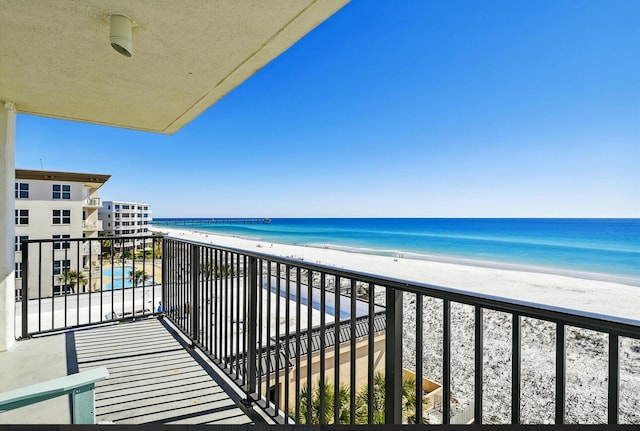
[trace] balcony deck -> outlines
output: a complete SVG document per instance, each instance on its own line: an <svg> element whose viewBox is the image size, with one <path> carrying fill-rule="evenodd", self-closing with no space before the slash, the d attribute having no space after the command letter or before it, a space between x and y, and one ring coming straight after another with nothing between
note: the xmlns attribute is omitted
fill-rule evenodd
<svg viewBox="0 0 640 431"><path fill-rule="evenodd" d="M145 319L83 329L21 341L10 351L0 353L2 391L9 390L73 373L103 366L108 367L110 378L96 384L96 412L98 421L119 424L245 424L264 422L254 410L247 411L239 402L241 398L214 365L189 349L188 345L170 323L157 319ZM36 424L70 423L70 402L65 396L1 414L0 423L9 424L25 423Z"/></svg>

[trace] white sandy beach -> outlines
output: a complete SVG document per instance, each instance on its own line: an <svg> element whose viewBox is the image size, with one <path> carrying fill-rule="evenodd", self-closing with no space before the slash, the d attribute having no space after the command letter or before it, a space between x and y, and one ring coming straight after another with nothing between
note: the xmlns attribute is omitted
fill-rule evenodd
<svg viewBox="0 0 640 431"><path fill-rule="evenodd" d="M525 301L598 314L615 316L640 322L640 287L632 285L594 279L587 274L582 278L545 273L534 267L531 271L468 265L439 261L433 261L355 253L337 250L265 242L188 230L163 227L154 230L190 240L296 259L314 263L410 281Z"/></svg>
<svg viewBox="0 0 640 431"><path fill-rule="evenodd" d="M597 274L581 277L545 273L536 267L531 270L480 266L441 261L431 261L356 253L331 249L279 244L167 227L154 229L178 238L289 258L382 276L551 306L622 318L640 325L640 286L600 280ZM566 423L607 423L607 376L608 342L604 334L571 327L567 332ZM522 419L524 423L553 423L555 382L555 325L540 320L522 319ZM483 420L487 423L508 423L510 418L511 342L510 335L511 317L504 313L485 311L484 388L483 404L486 412ZM473 347L474 321L471 307L455 303L452 307L452 407L454 414L462 412L473 401ZM620 423L640 423L640 340L622 338L620 349ZM428 328L423 335L423 373L437 382L442 380L442 309L439 300L425 298L422 318ZM403 366L415 370L415 300L408 294L404 301Z"/></svg>

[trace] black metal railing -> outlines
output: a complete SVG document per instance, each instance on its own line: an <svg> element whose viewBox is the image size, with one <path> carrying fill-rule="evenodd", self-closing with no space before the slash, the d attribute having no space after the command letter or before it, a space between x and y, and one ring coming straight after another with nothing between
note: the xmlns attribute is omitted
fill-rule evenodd
<svg viewBox="0 0 640 431"><path fill-rule="evenodd" d="M477 423L639 423L640 383L636 372L640 358L640 322L476 294L440 287L391 279L256 253L165 237L163 249L163 305L167 317L244 389L248 403L257 403L280 423L404 423L408 422ZM416 376L414 380L402 376L409 372Z"/></svg>
<svg viewBox="0 0 640 431"><path fill-rule="evenodd" d="M26 338L38 334L134 317L151 315L158 312L162 295L161 281L162 263L161 257L162 237L156 236L34 239L24 241L17 246L19 269L16 274L17 320L22 323L16 327L16 336Z"/></svg>
<svg viewBox="0 0 640 431"><path fill-rule="evenodd" d="M20 266L16 286L21 288L18 312L18 335L26 338L32 335L162 312L245 391L247 403L256 403L280 423L499 423L640 423L640 375L640 322L521 302L333 268L285 258L157 236L30 240L17 247Z"/></svg>

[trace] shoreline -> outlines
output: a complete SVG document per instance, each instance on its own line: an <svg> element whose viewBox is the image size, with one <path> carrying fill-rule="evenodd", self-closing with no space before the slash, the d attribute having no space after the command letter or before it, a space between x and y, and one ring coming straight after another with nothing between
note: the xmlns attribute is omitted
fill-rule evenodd
<svg viewBox="0 0 640 431"><path fill-rule="evenodd" d="M347 253L387 257L401 259L409 259L430 262L436 262L467 266L524 272L563 276L591 281L602 281L631 286L640 287L640 278L629 275L591 272L575 269L569 269L557 267L542 266L531 264L476 259L467 257L433 254L428 254L412 251L405 251L393 249L380 249L343 245L319 243L302 244L298 243L276 243L269 239L262 239L252 238L240 235L199 230L194 226L190 227L166 226L151 227L151 231L172 230L190 232L201 234L208 238L231 238L260 243L277 244L281 246L285 246L320 249L341 251ZM224 241L220 241L219 245L224 245Z"/></svg>
<svg viewBox="0 0 640 431"><path fill-rule="evenodd" d="M640 321L640 310L630 306L638 301L640 291L637 286L609 280L580 278L572 274L563 274L550 273L546 268L514 267L502 264L478 266L468 262L453 262L448 259L428 260L350 252L336 249L274 243L189 229L170 228L162 226L151 230L166 233L170 236L206 243L293 259L392 278L456 289L473 293L480 293L498 297L610 316Z"/></svg>
<svg viewBox="0 0 640 431"><path fill-rule="evenodd" d="M593 281L603 281L633 286L640 287L640 279L626 276L583 271L549 267L503 262L483 260L451 256L428 254L422 254L414 252L389 251L389 254L381 254L378 250L344 246L337 246L329 244L312 244L304 247L321 248L347 252L348 253L357 253L376 256L382 256L396 258L403 258L423 261L447 263L459 265L505 270L556 275ZM208 232L193 230L199 233L208 234Z"/></svg>

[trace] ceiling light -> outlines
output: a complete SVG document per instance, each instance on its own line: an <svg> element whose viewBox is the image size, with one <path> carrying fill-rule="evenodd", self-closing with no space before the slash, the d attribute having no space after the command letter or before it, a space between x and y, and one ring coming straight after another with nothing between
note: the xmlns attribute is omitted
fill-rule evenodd
<svg viewBox="0 0 640 431"><path fill-rule="evenodd" d="M127 57L131 57L133 53L132 28L133 22L128 16L121 14L110 14L110 42L112 47L119 53Z"/></svg>

